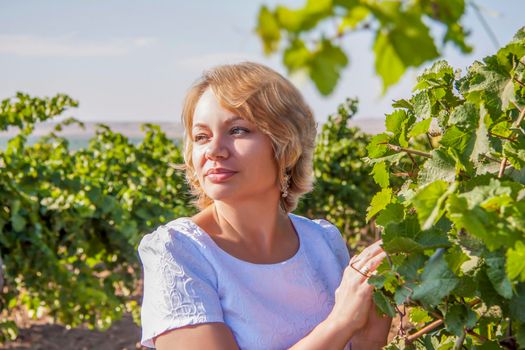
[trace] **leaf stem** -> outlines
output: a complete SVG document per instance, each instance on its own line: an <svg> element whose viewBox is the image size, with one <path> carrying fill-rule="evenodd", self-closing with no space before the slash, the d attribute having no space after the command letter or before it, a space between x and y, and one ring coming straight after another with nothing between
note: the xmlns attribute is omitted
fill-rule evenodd
<svg viewBox="0 0 525 350"><path fill-rule="evenodd" d="M388 148L397 152L405 152L405 153L417 155L422 156L427 158L431 158L432 157L430 153L424 152L417 150L406 148L397 145L389 144L391 143L386 143L386 144Z"/></svg>
<svg viewBox="0 0 525 350"><path fill-rule="evenodd" d="M489 132L489 135L492 136L503 139L513 142L515 140L509 137L503 136L498 134L492 133L494 132Z"/></svg>
<svg viewBox="0 0 525 350"><path fill-rule="evenodd" d="M489 339L471 330L467 330L467 332L470 336L471 335L476 338L482 342L485 342L489 340Z"/></svg>
<svg viewBox="0 0 525 350"><path fill-rule="evenodd" d="M523 87L525 87L525 83L524 83L521 81L515 78L513 78L513 80Z"/></svg>
<svg viewBox="0 0 525 350"><path fill-rule="evenodd" d="M429 133L425 133L427 140L429 144L430 149L431 149L435 148L433 147L431 139Z"/></svg>
<svg viewBox="0 0 525 350"><path fill-rule="evenodd" d="M514 125L515 128L518 128L523 120L525 116L525 107L524 107L520 110L520 114ZM504 157L501 162L500 167L498 174L498 178L500 178L503 176L504 172L507 162L507 157Z"/></svg>

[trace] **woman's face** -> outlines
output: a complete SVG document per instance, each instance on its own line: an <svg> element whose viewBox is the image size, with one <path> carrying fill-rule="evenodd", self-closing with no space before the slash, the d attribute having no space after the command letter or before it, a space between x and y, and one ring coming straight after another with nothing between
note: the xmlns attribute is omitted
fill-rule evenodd
<svg viewBox="0 0 525 350"><path fill-rule="evenodd" d="M191 133L193 147L192 154L193 164L200 184L207 196L214 200L236 203L240 200L254 198L258 196L274 196L278 200L280 193L277 177L277 168L270 138L262 132L252 123L223 108L209 87L203 94L196 105Z"/></svg>

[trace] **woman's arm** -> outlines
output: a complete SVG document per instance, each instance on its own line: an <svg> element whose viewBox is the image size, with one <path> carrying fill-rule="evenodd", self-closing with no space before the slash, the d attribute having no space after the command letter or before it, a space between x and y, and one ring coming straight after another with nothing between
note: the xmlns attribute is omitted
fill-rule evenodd
<svg viewBox="0 0 525 350"><path fill-rule="evenodd" d="M184 349L190 350L194 349L221 350L239 350L238 346L230 329L225 323L204 323L200 324L186 326L169 331L158 336L153 340L157 350L165 350Z"/></svg>
<svg viewBox="0 0 525 350"><path fill-rule="evenodd" d="M383 242L379 241L364 249L361 254L353 257L344 272L341 283L335 292L335 305L329 316L305 337L293 346L291 350L335 349L340 350L352 339L352 345L354 349L378 349L385 344L388 333L388 329L385 334L382 330L386 327L386 322L390 322L374 314L370 318L371 312L376 312L372 299L373 286L368 284L368 277L379 265L386 255L379 245ZM370 332L379 337L372 339L362 336ZM371 330L375 329L381 329L380 333ZM366 274L358 271L359 270L367 270Z"/></svg>
<svg viewBox="0 0 525 350"><path fill-rule="evenodd" d="M291 347L290 350L341 350L352 339L353 349L380 349L375 345L386 343L387 331L385 335L373 340L363 337L370 329L384 328L379 320L379 316L369 316L374 310L375 306L372 301L372 295L373 287L367 283L367 277L357 271L365 268L370 272L374 271L386 255L380 247L380 242L376 242L351 260L344 272L340 286L335 290L335 305L326 319L320 323L307 335ZM220 350L239 349L234 337L228 326L223 323L207 323L182 327L162 334L155 339L155 344L158 350L177 349L203 349Z"/></svg>

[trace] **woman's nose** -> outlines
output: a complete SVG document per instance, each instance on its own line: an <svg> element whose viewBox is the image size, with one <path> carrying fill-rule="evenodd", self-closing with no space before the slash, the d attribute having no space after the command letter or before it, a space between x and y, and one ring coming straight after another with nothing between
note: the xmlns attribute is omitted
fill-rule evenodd
<svg viewBox="0 0 525 350"><path fill-rule="evenodd" d="M213 160L221 158L223 159L228 157L229 153L223 139L222 141L220 137L215 137L212 141L208 143L208 147L205 152L205 155L207 159Z"/></svg>

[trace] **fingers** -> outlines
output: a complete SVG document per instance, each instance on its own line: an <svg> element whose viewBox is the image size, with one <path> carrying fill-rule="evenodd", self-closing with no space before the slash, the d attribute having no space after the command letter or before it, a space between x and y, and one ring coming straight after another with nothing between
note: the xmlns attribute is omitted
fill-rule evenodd
<svg viewBox="0 0 525 350"><path fill-rule="evenodd" d="M361 275L361 280L363 281L370 277L381 263L386 256L386 254L381 247L382 240L377 241L363 250L360 254L353 256L350 262L349 266L355 271Z"/></svg>
<svg viewBox="0 0 525 350"><path fill-rule="evenodd" d="M381 246L383 240L379 240L367 247L360 253L353 256L351 260L352 262L356 262L358 260L367 260L371 258L376 255L380 254L383 250Z"/></svg>

